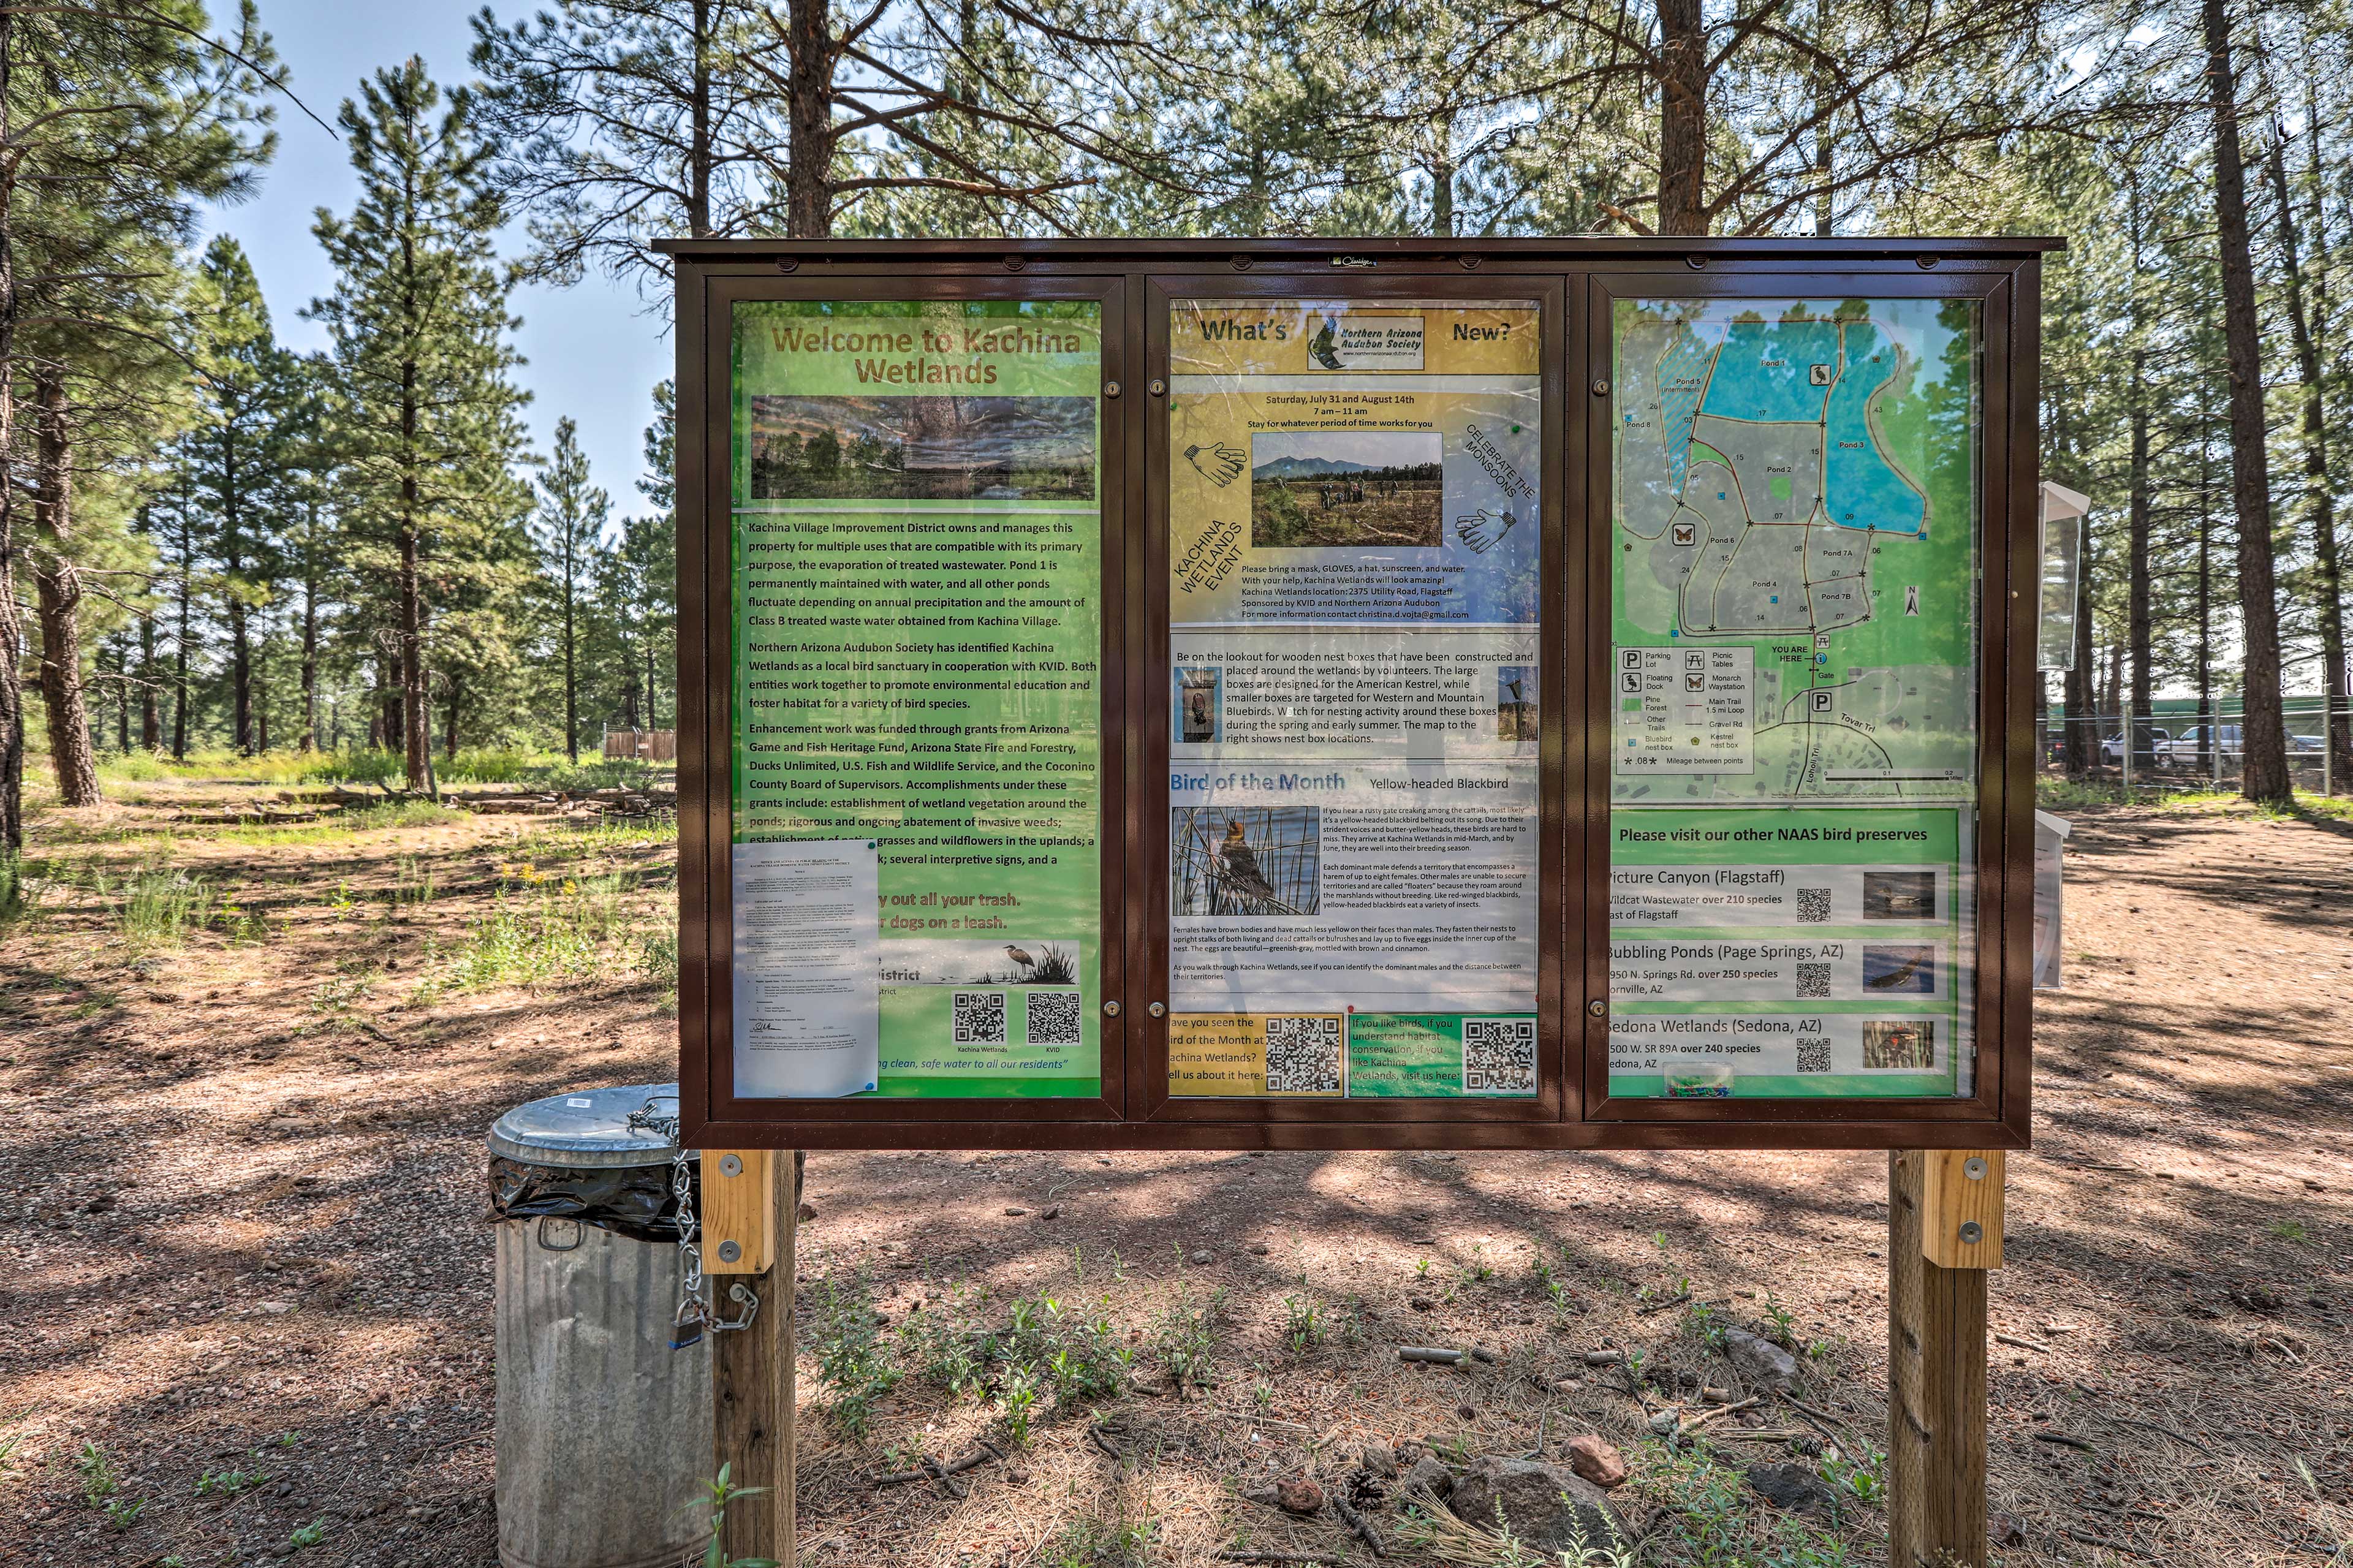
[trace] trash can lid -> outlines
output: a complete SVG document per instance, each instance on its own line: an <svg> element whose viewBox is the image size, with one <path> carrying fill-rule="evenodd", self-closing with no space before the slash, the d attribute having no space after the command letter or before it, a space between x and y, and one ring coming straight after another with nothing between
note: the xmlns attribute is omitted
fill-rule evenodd
<svg viewBox="0 0 2353 1568"><path fill-rule="evenodd" d="M672 1148L656 1131L630 1127L628 1117L639 1110L668 1118L678 1115L679 1085L673 1082L598 1088L535 1100L511 1110L497 1120L488 1137L491 1152L522 1163L563 1167L626 1167L666 1163Z"/></svg>

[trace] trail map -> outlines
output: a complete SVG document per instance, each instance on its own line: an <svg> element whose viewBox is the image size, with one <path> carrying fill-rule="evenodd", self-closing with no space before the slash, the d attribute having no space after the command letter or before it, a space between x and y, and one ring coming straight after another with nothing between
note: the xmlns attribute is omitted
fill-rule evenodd
<svg viewBox="0 0 2353 1568"><path fill-rule="evenodd" d="M1616 361L1615 798L1627 804L1675 805L1747 800L1956 800L1974 794L1978 341L1974 304L1933 300L1621 300L1616 319Z"/></svg>

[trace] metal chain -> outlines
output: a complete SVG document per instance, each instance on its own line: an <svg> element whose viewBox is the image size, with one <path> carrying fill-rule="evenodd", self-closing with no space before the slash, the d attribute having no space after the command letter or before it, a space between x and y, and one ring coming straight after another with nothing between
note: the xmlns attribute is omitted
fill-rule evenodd
<svg viewBox="0 0 2353 1568"><path fill-rule="evenodd" d="M681 1295L673 1323L672 1350L686 1348L699 1342L706 1331L714 1333L746 1329L754 1321L760 1304L758 1295L744 1283L731 1284L730 1299L744 1306L741 1317L731 1321L718 1314L711 1302L708 1282L702 1269L698 1220L693 1205L694 1172L687 1152L680 1143L680 1119L654 1114L650 1100L645 1108L629 1114L627 1123L631 1131L653 1133L673 1148L672 1184L681 1268Z"/></svg>

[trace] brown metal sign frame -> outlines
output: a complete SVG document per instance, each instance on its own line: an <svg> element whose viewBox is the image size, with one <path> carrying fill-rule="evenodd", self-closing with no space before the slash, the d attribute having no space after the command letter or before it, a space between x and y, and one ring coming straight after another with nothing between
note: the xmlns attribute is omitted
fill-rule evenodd
<svg viewBox="0 0 2353 1568"><path fill-rule="evenodd" d="M688 1146L747 1148L1329 1149L1363 1148L2026 1148L2030 1131L2036 468L2041 257L2059 244L2046 239L1671 240L670 241L676 271L681 1137ZM1166 804L1168 637L1166 450L1168 302L1173 297L1495 298L1537 300L1543 308L1542 610L1539 849L1538 1095L1525 1100L1170 1099L1166 1021L1147 1009L1166 995L1168 920ZM821 300L1064 299L1103 306L1102 995L1124 1005L1101 1023L1102 1094L1091 1100L737 1099L732 1082L730 849L732 839L731 316L739 301ZM1968 1098L1630 1100L1609 1096L1609 471L1610 305L1632 296L1958 298L1980 302L1982 326L1976 1076Z"/></svg>

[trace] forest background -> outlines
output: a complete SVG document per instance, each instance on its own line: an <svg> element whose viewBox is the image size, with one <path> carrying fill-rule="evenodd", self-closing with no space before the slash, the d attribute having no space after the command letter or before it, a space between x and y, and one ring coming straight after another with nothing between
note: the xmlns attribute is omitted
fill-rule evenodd
<svg viewBox="0 0 2353 1568"><path fill-rule="evenodd" d="M482 10L462 81L437 82L414 57L353 83L291 80L254 5L216 16L191 0L0 9L0 861L21 852L28 779L69 805L101 800L111 780L229 763L258 777L367 779L428 791L448 777L557 779L593 766L605 729L667 729L675 718L670 387L649 386L642 470L600 477L561 408L544 450L528 438L513 293L601 275L666 309L659 236L2062 234L2046 280L2044 474L2093 498L2071 673L2051 676L2048 706L2100 722L2054 725L2054 764L2086 776L2122 715L2146 767L2162 698L2187 695L2243 724L2243 792L2286 802L2296 741L2283 693L2324 699L2333 781L2350 788L2340 528L2353 410L2353 18L2342 2L1947 0L611 0ZM311 226L332 282L318 299L266 300L236 227L290 119L349 146L352 191ZM319 352L286 348L274 322L299 310L324 331Z"/></svg>

